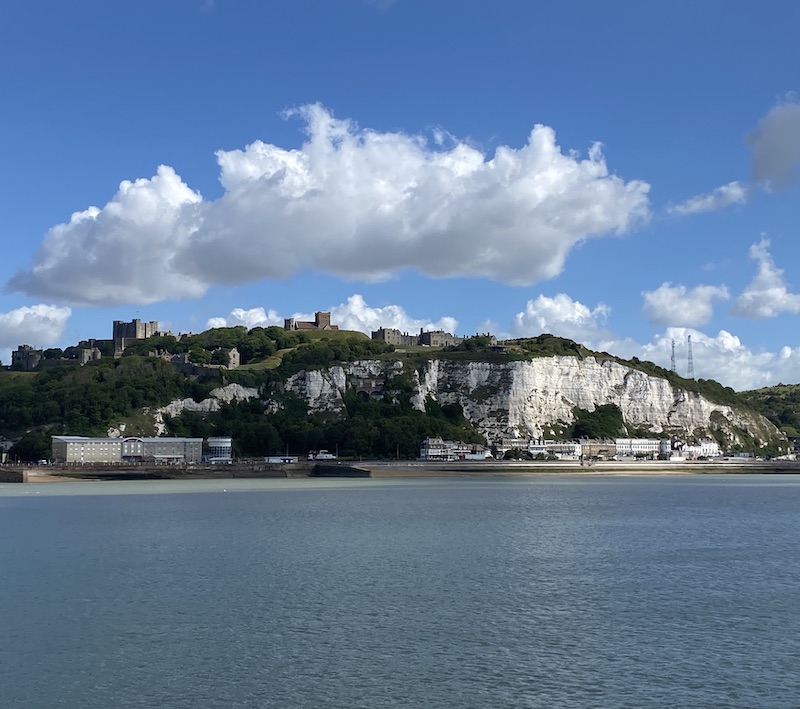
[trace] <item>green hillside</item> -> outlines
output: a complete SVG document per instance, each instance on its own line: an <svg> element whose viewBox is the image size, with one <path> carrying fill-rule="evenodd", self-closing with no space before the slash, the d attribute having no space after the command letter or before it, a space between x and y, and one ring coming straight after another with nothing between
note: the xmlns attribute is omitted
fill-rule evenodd
<svg viewBox="0 0 800 709"><path fill-rule="evenodd" d="M648 362L621 360L605 353L593 352L570 340L546 334L507 342L498 347L485 336L469 338L458 346L437 350L425 347L401 351L354 331L295 332L276 327L248 329L238 327L214 329L179 339L171 336L152 338L131 344L120 359L105 357L79 367L75 348L49 350L36 372L0 371L0 436L19 441L13 452L21 458L46 458L51 434L105 435L110 427L124 423L127 435L154 435L153 419L142 411L157 408L177 399L205 400L212 389L231 383L270 391L274 404L269 414L261 400L223 405L221 411L206 415L187 413L167 423L170 434L198 436L233 435L239 455L258 456L290 450L299 453L318 448L339 449L342 455L415 457L421 438L432 435L477 442L483 441L458 408L429 402L426 412L415 411L410 404L412 384L408 374L433 356L454 361L481 361L499 363L558 355L609 359L672 382L675 386L699 393L714 402L761 411L788 432L799 430L800 387L777 387L741 395L713 381L688 380ZM394 378L381 401L347 395L342 416L310 414L301 400L281 393L279 384L295 373L363 359L405 360L404 374ZM196 367L191 375L182 373L164 357L185 352ZM241 367L229 370L221 366L232 346L241 353ZM621 430L620 422L611 421L609 430Z"/></svg>
<svg viewBox="0 0 800 709"><path fill-rule="evenodd" d="M800 435L800 385L787 385L779 384L775 386L742 392L739 395L749 406L763 415L771 421L786 434L794 436Z"/></svg>

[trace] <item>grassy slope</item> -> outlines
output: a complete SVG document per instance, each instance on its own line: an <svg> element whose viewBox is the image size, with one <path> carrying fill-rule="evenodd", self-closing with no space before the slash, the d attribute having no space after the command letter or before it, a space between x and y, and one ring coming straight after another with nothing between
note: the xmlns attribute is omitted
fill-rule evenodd
<svg viewBox="0 0 800 709"><path fill-rule="evenodd" d="M769 419L787 435L800 435L800 384L785 385L780 384L776 386L742 392L739 394L747 404Z"/></svg>

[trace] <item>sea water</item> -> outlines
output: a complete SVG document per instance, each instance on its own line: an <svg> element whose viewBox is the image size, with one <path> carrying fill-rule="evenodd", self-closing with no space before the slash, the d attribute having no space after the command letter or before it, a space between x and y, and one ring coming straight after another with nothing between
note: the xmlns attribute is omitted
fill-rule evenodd
<svg viewBox="0 0 800 709"><path fill-rule="evenodd" d="M0 485L0 707L105 709L120 707L443 708L546 707L800 707L800 480L789 476L533 477L408 480L284 480Z"/></svg>

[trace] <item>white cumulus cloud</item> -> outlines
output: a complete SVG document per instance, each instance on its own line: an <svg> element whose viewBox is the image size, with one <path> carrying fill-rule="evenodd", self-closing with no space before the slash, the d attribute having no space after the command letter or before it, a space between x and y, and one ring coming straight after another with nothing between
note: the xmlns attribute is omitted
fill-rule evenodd
<svg viewBox="0 0 800 709"><path fill-rule="evenodd" d="M283 326L285 320L275 310L271 309L267 311L262 307L248 309L238 308L233 309L228 317L213 317L208 320L206 324L206 328L217 328L241 326L245 326L248 330L256 327Z"/></svg>
<svg viewBox="0 0 800 709"><path fill-rule="evenodd" d="M670 367L672 341L676 343L676 370L679 375L688 376L688 347L687 336L691 335L693 362L696 379L713 379L736 390L747 390L776 384L780 382L794 382L800 380L800 349L782 348L779 352L755 351L743 344L737 336L725 330L721 330L714 336L690 328L667 328L665 332L657 336L649 343L641 345L638 356L642 359L653 361L666 368Z"/></svg>
<svg viewBox="0 0 800 709"><path fill-rule="evenodd" d="M644 304L643 309L650 322L657 325L666 326L698 326L706 324L713 317L713 300L726 300L730 297L727 288L723 286L700 285L690 289L682 285L674 285L668 282L663 284L653 291L643 292Z"/></svg>
<svg viewBox="0 0 800 709"><path fill-rule="evenodd" d="M187 187L170 167L160 166L154 178L121 182L116 195L101 209L94 207L73 214L69 222L50 228L35 255L33 269L18 273L9 281L8 288L74 303L105 305L124 303L150 303L167 298L196 297L205 293L207 283L187 274L175 259L196 228L201 197Z"/></svg>
<svg viewBox="0 0 800 709"><path fill-rule="evenodd" d="M434 277L460 276L483 277L510 284L530 284L559 274L572 247L589 238L624 233L649 217L648 184L610 174L598 143L584 156L560 150L552 128L537 124L522 147L500 146L489 156L462 141L428 142L423 136L361 129L350 121L337 119L324 107L310 104L292 113L305 122L306 140L299 149L287 149L258 140L243 149L217 152L223 195L216 201L204 201L169 168L162 166L154 178L125 182L108 205L83 211L48 231L29 270L18 272L7 285L14 290L88 304L139 303L201 295L209 285L285 277L302 269L317 269L351 279L378 280L412 268Z"/></svg>
<svg viewBox="0 0 800 709"><path fill-rule="evenodd" d="M415 318L411 316L400 305L388 305L381 307L371 307L360 294L354 294L343 303L330 307L331 322L343 330L353 330L369 334L380 327L395 328L405 332L416 333L421 329L428 330L444 330L457 335L458 320L447 315L436 319ZM283 325L284 317L271 308L268 312L262 307L245 310L241 308L234 309L228 317L215 317L208 320L207 327L226 327L244 325L250 328L258 326ZM299 320L314 321L313 313L303 313L297 312L290 315Z"/></svg>
<svg viewBox="0 0 800 709"><path fill-rule="evenodd" d="M735 301L732 313L737 316L759 319L774 317L783 312L800 313L800 294L790 293L784 279L783 270L777 267L770 253L770 240L764 236L749 248L749 258L757 262L758 266L757 274Z"/></svg>
<svg viewBox="0 0 800 709"><path fill-rule="evenodd" d="M753 153L753 177L757 180L784 189L797 180L800 163L800 103L795 95L790 95L782 102L773 107L759 122L757 128L748 136L747 141Z"/></svg>
<svg viewBox="0 0 800 709"><path fill-rule="evenodd" d="M8 312L0 313L0 349L3 353L3 360L6 364L10 364L10 350L15 349L22 344L28 344L35 347L44 347L51 346L59 340L65 330L67 322L71 314L71 308L45 304L39 304L31 306L24 306Z"/></svg>
<svg viewBox="0 0 800 709"><path fill-rule="evenodd" d="M355 294L348 298L347 302L331 308L332 322L339 325L340 329L357 330L369 334L380 327L393 328L414 334L420 330L443 330L457 335L458 322L453 316L443 316L436 319L415 318L411 316L399 305L388 305L381 307L371 307L366 303L361 295Z"/></svg>
<svg viewBox="0 0 800 709"><path fill-rule="evenodd" d="M536 299L528 301L524 311L517 313L511 327L513 337L534 336L545 333L567 338L590 347L598 346L609 335L605 329L605 322L610 312L609 307L602 303L592 308L561 292L552 298L541 294Z"/></svg>
<svg viewBox="0 0 800 709"><path fill-rule="evenodd" d="M708 193L695 196L679 204L669 206L667 211L679 215L686 215L721 210L733 204L744 204L748 199L751 189L737 180L716 188Z"/></svg>

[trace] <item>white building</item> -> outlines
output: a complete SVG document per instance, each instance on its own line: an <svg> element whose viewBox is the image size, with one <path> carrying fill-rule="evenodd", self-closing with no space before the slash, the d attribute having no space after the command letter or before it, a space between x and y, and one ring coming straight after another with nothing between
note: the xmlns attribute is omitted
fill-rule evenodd
<svg viewBox="0 0 800 709"><path fill-rule="evenodd" d="M484 460L492 456L484 446L456 441L446 441L439 437L430 437L422 441L420 452L420 459L426 461L449 462L463 460Z"/></svg>
<svg viewBox="0 0 800 709"><path fill-rule="evenodd" d="M207 453L205 457L206 461L214 463L228 463L232 461L232 437L209 437L207 440Z"/></svg>
<svg viewBox="0 0 800 709"><path fill-rule="evenodd" d="M638 458L649 458L654 459L658 457L661 452L661 439L629 438L616 438L615 443L617 450L617 458L631 457Z"/></svg>
<svg viewBox="0 0 800 709"><path fill-rule="evenodd" d="M560 460L576 460L580 459L582 452L582 448L580 443L575 441L565 441L545 440L545 448L548 456L553 456Z"/></svg>
<svg viewBox="0 0 800 709"><path fill-rule="evenodd" d="M539 456L547 457L548 453L545 440L532 439L528 441L527 447L527 451L533 459Z"/></svg>
<svg viewBox="0 0 800 709"><path fill-rule="evenodd" d="M528 449L530 439L518 437L502 437L495 441L495 447L498 457L502 458L505 453L509 450L515 449L523 451Z"/></svg>
<svg viewBox="0 0 800 709"><path fill-rule="evenodd" d="M683 451L685 457L691 459L705 458L707 459L719 457L722 453L717 442L712 439L703 439L692 445L688 445L684 446Z"/></svg>

